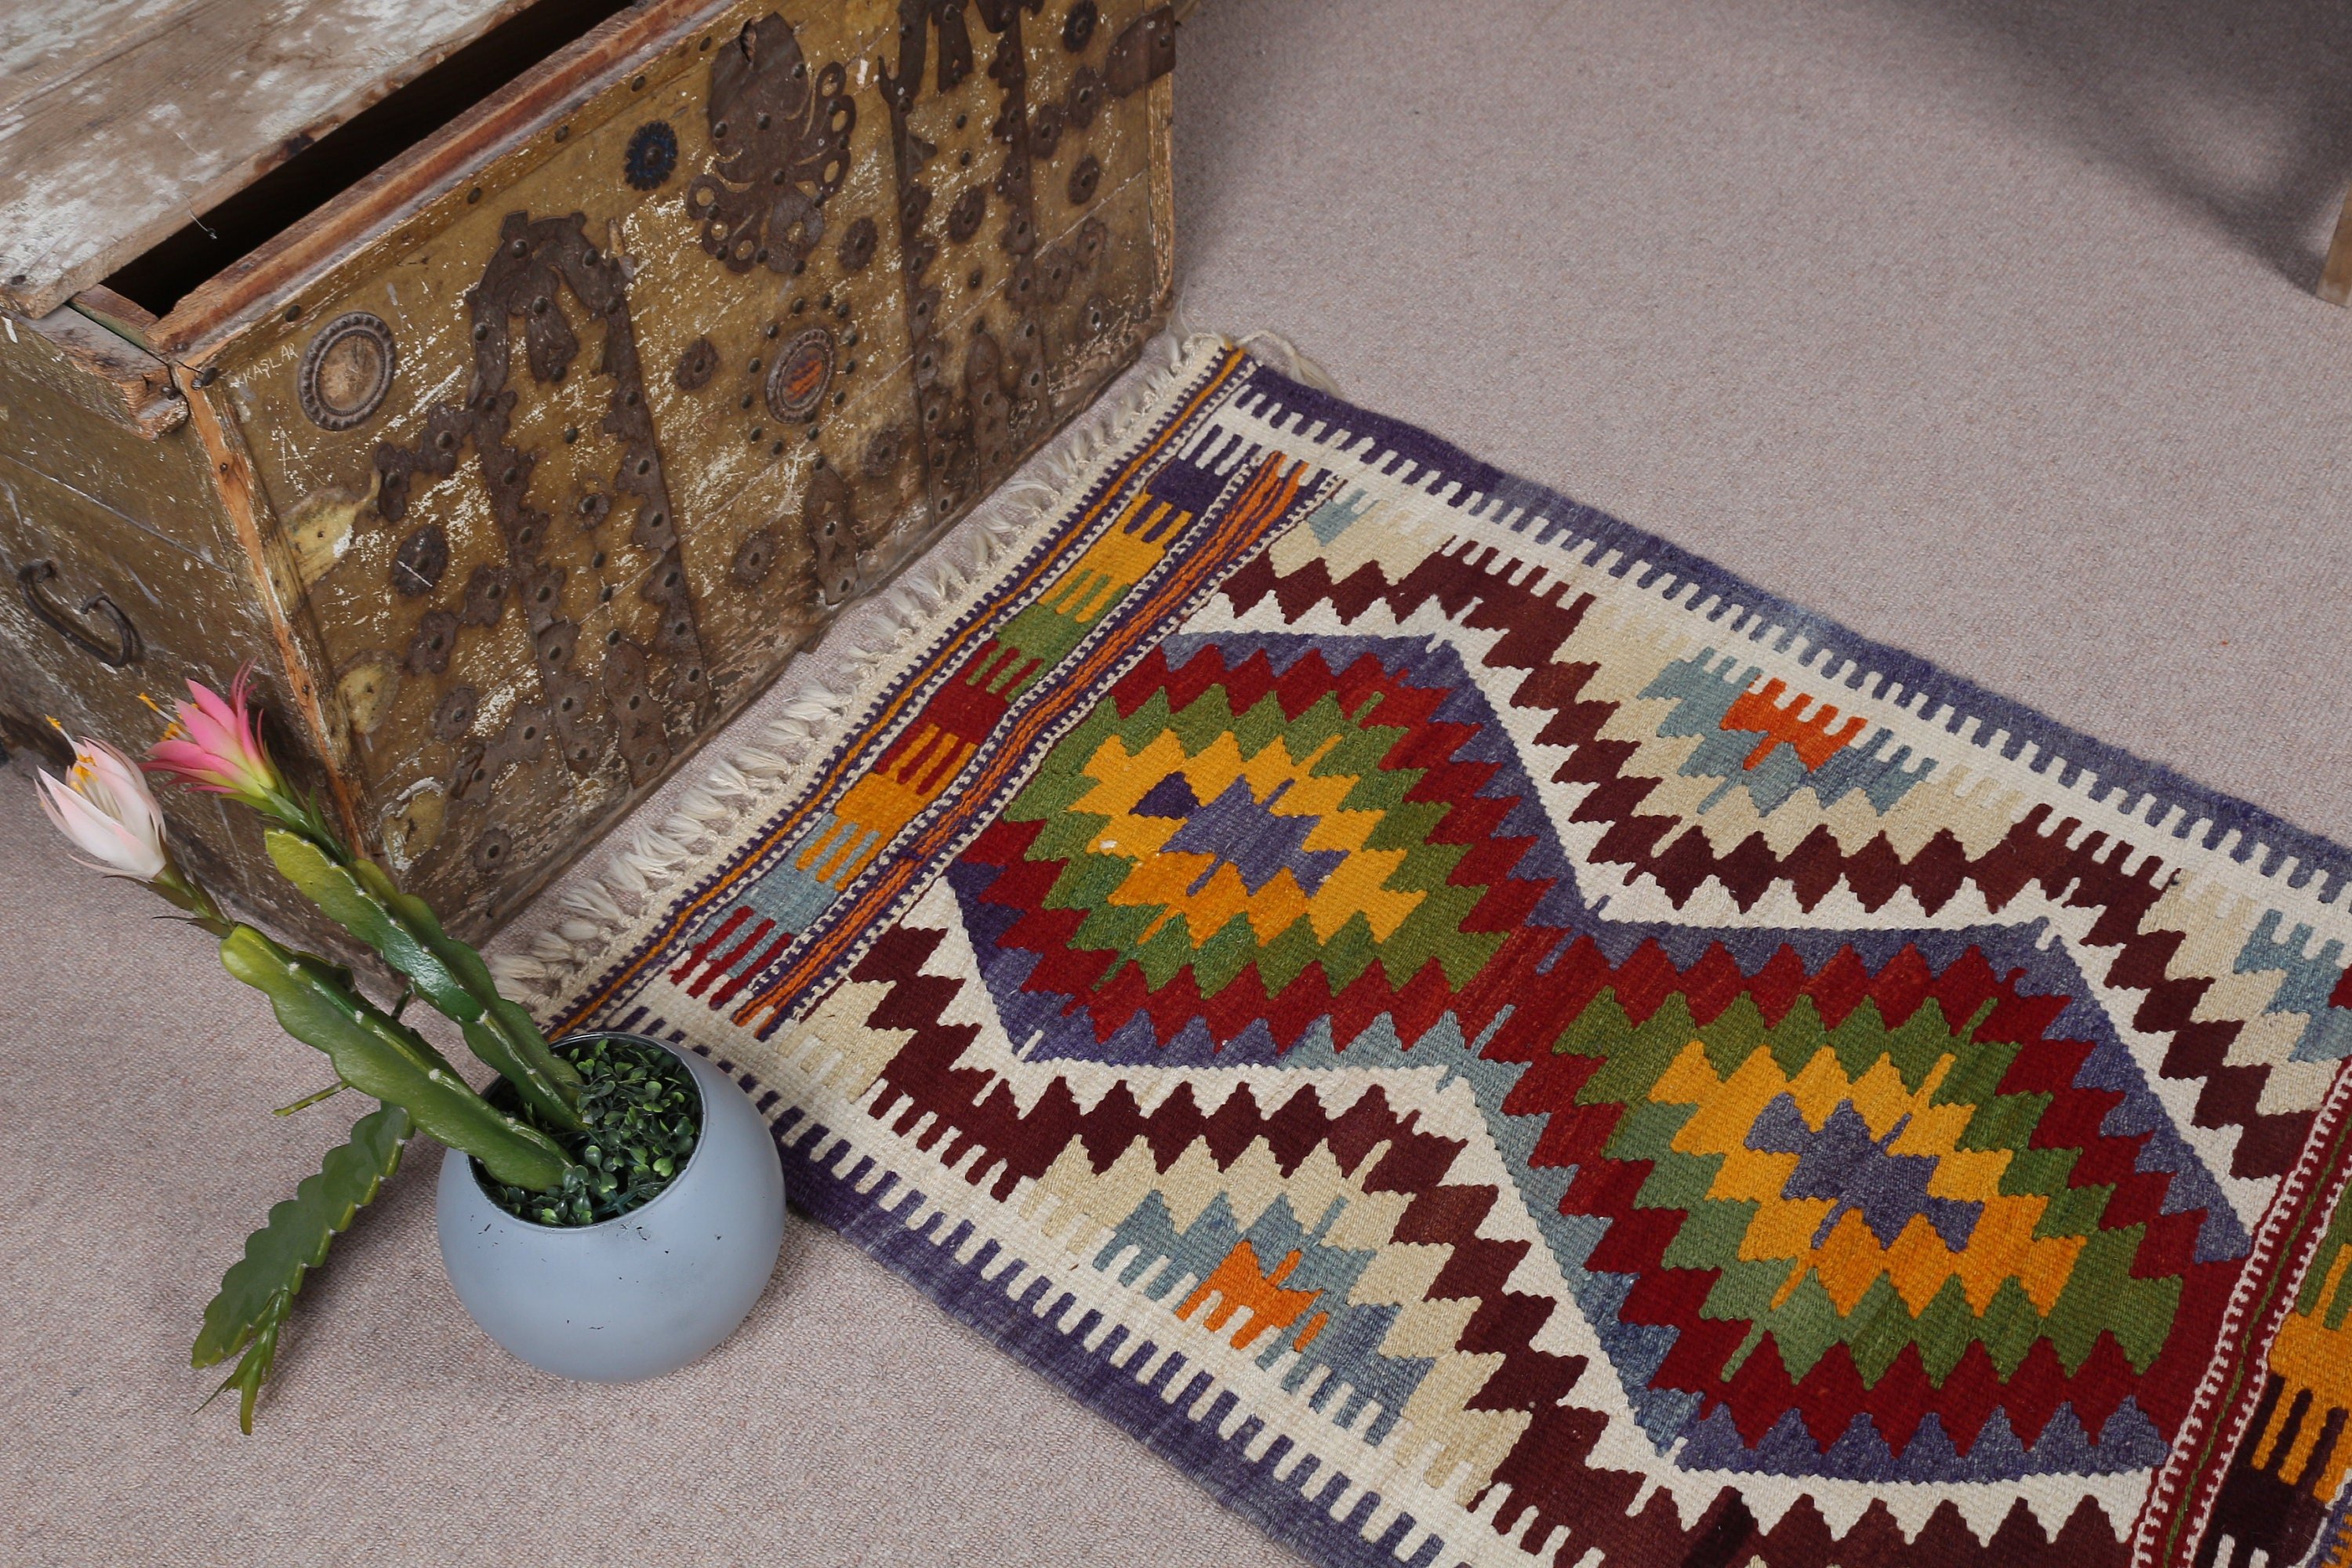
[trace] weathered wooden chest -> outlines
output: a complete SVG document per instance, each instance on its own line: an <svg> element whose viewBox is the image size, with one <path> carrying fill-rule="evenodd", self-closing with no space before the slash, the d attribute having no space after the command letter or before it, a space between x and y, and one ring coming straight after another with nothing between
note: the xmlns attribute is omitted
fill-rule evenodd
<svg viewBox="0 0 2352 1568"><path fill-rule="evenodd" d="M121 1L62 13L55 37L0 41L0 721L17 743L38 741L44 718L137 746L155 732L142 694L169 697L189 673L220 685L246 656L268 671L276 747L333 803L349 832L470 934L490 928L758 691L845 600L877 584L1088 402L1161 322L1171 288L1171 7L1135 0L539 0ZM184 796L171 805L192 859L251 906L289 915L230 815Z"/></svg>

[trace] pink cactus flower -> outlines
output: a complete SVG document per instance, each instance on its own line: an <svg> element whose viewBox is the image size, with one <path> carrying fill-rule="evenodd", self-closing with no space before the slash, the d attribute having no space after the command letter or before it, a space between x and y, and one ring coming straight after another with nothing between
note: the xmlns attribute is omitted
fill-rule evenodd
<svg viewBox="0 0 2352 1568"><path fill-rule="evenodd" d="M109 874L152 883L171 868L162 815L136 764L102 741L75 739L75 763L64 781L44 772L37 779L41 804L52 823L79 848L91 858L95 868Z"/></svg>
<svg viewBox="0 0 2352 1568"><path fill-rule="evenodd" d="M257 718L247 700L254 668L248 663L238 669L228 700L192 679L188 683L192 700L179 702L173 725L150 752L146 769L201 791L224 794L265 809L286 800L286 785L260 738Z"/></svg>

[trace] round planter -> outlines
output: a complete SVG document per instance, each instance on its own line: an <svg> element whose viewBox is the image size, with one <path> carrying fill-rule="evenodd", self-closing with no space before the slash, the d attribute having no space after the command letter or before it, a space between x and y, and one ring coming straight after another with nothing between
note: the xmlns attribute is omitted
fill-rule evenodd
<svg viewBox="0 0 2352 1568"><path fill-rule="evenodd" d="M784 1223L784 1193L780 1162L767 1126L740 1088L701 1058L658 1041L646 1041L671 1051L689 1068L702 1099L701 1133L683 1172L652 1201L627 1214L591 1226L552 1227L520 1220L496 1205L481 1187L469 1155L446 1151L437 1186L437 1228L445 1266L462 1304L479 1325L504 1348L540 1369L574 1379L620 1383L669 1373L718 1345L742 1321L763 1291L779 1255Z"/></svg>

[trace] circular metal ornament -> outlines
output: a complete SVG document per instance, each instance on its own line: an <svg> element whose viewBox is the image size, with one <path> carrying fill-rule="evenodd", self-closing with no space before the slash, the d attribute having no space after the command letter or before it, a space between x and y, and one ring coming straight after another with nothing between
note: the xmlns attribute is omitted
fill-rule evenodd
<svg viewBox="0 0 2352 1568"><path fill-rule="evenodd" d="M404 656L406 665L412 672L420 675L444 673L447 668L459 627L458 619L446 611L436 609L426 612L421 618Z"/></svg>
<svg viewBox="0 0 2352 1568"><path fill-rule="evenodd" d="M866 477L878 479L888 477L898 466L907 444L907 433L895 424L874 432L864 447L861 458L861 468Z"/></svg>
<svg viewBox="0 0 2352 1568"><path fill-rule="evenodd" d="M838 245L838 260L845 272L855 272L862 269L871 261L877 244L878 232L872 217L860 217L851 224Z"/></svg>
<svg viewBox="0 0 2352 1568"><path fill-rule="evenodd" d="M979 229L984 220L987 200L985 187L976 184L966 189L950 207L947 220L947 234L951 242L960 243L969 240Z"/></svg>
<svg viewBox="0 0 2352 1568"><path fill-rule="evenodd" d="M698 391L710 381L719 365L719 353L707 335L698 338L684 351L673 373L675 385L689 393Z"/></svg>
<svg viewBox="0 0 2352 1568"><path fill-rule="evenodd" d="M332 320L315 335L303 354L298 374L298 400L305 415L326 430L341 431L362 424L377 410L390 388L397 365L396 346L389 325L381 318L368 311L350 311Z"/></svg>
<svg viewBox="0 0 2352 1568"><path fill-rule="evenodd" d="M795 335L778 353L763 385L766 404L775 418L796 423L806 419L819 408L834 374L835 354L834 335L824 327L811 327Z"/></svg>
<svg viewBox="0 0 2352 1568"><path fill-rule="evenodd" d="M473 863L478 870L486 874L496 872L503 867L512 849L512 836L502 826L492 825L485 827L477 839L471 856Z"/></svg>
<svg viewBox="0 0 2352 1568"><path fill-rule="evenodd" d="M443 741L454 742L463 737L471 728L478 707L478 692L473 686L461 684L447 691L434 709L430 721L433 732Z"/></svg>
<svg viewBox="0 0 2352 1568"><path fill-rule="evenodd" d="M737 584L748 587L756 586L766 578L773 564L777 551L777 541L772 532L762 529L745 537L734 557L730 574Z"/></svg>
<svg viewBox="0 0 2352 1568"><path fill-rule="evenodd" d="M495 626L503 615L507 584L507 572L502 568L484 563L477 565L467 580L464 593L461 620L466 624L487 627Z"/></svg>
<svg viewBox="0 0 2352 1568"><path fill-rule="evenodd" d="M1104 86L1103 80L1091 66L1082 65L1075 74L1065 100L1065 113L1068 123L1083 131L1090 126L1101 101Z"/></svg>
<svg viewBox="0 0 2352 1568"><path fill-rule="evenodd" d="M634 134L625 153L624 172L626 183L635 190L651 191L665 184L677 165L679 148L676 132L667 121L656 121L642 125Z"/></svg>
<svg viewBox="0 0 2352 1568"><path fill-rule="evenodd" d="M1065 111L1058 103L1046 103L1037 107L1032 113L1030 130L1030 153L1034 158L1043 159L1051 157L1062 135L1066 121Z"/></svg>
<svg viewBox="0 0 2352 1568"><path fill-rule="evenodd" d="M1062 32L1062 38L1066 48L1073 53L1083 51L1091 40L1099 20L1097 0L1078 0L1066 16Z"/></svg>

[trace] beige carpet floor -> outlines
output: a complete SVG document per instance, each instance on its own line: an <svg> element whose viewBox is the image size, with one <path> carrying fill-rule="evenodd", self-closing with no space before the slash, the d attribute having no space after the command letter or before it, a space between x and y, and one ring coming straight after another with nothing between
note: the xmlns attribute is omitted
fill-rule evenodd
<svg viewBox="0 0 2352 1568"><path fill-rule="evenodd" d="M1198 322L1286 331L1361 399L1626 517L1820 609L2322 832L2351 837L2352 319L2307 293L2352 161L2352 11L2324 0L1209 0L1182 35L1178 152L1186 306ZM503 1357L462 1316L434 1254L427 1154L399 1180L312 1288L259 1434L245 1440L184 1360L195 1313L246 1230L336 1136L341 1110L268 1117L320 1076L193 937L148 922L144 897L80 874L39 822L21 775L0 784L0 1563L1221 1564L1287 1561L1171 1468L970 1335L834 1237L796 1220L776 1283L746 1331L711 1359L664 1381L615 1390L559 1384Z"/></svg>

